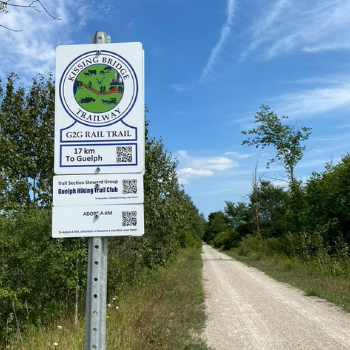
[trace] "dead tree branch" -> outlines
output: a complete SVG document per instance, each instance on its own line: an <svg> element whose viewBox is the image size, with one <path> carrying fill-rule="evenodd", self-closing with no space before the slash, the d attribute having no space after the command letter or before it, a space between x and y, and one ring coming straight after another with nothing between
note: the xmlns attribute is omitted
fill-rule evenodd
<svg viewBox="0 0 350 350"><path fill-rule="evenodd" d="M11 0L6 0L8 1L0 1L0 11L6 13L9 11L5 10L9 7L20 8L29 8L33 9L38 12L42 12L42 10L49 16L54 19L57 20L62 20L54 16L48 11L44 5L41 0L35 0L31 1L31 3L25 5L12 3ZM19 32L23 30L16 30L5 26L0 24L0 27L2 27L10 31Z"/></svg>

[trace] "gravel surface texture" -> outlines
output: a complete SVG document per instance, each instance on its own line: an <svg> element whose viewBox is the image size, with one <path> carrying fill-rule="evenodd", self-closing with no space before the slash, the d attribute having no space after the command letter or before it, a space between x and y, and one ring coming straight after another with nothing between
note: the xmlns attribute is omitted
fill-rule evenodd
<svg viewBox="0 0 350 350"><path fill-rule="evenodd" d="M206 301L207 321L203 336L211 350L281 350L285 349L296 350L302 349L327 350L350 350L350 313L345 312L341 308L315 297L307 297L299 290L287 284L276 281L255 268L249 267L204 244L202 249L203 269L203 279Z"/></svg>

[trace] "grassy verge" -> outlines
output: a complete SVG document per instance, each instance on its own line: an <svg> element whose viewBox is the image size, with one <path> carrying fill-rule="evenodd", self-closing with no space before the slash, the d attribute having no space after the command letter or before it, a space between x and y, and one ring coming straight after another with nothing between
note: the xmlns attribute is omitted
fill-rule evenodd
<svg viewBox="0 0 350 350"><path fill-rule="evenodd" d="M200 337L205 318L201 278L202 264L199 248L195 251L187 250L174 261L169 268L156 270L147 279L132 288L124 295L110 297L107 313L107 327L106 348L122 350L177 350L206 350L207 348ZM36 330L6 347L10 349L39 350L61 349L72 350L84 349L84 320L81 318L79 327L75 327L72 320L63 317L50 327Z"/></svg>
<svg viewBox="0 0 350 350"><path fill-rule="evenodd" d="M320 273L316 267L296 259L288 258L284 256L265 257L252 255L247 256L243 256L234 251L222 251L226 254L246 264L257 268L264 272L268 275L278 280L289 284L296 287L305 292L306 296L316 296L343 307L346 311L350 312L350 279L343 276L336 276L328 274Z"/></svg>
<svg viewBox="0 0 350 350"><path fill-rule="evenodd" d="M204 323L204 316L203 296L201 278L202 263L199 250L194 251L188 251L174 264L169 269L161 271L143 286L120 300L116 299L109 313L108 342L110 348L116 348L121 350L140 349L146 350L167 349L171 350L180 349L185 350L206 349L199 336Z"/></svg>

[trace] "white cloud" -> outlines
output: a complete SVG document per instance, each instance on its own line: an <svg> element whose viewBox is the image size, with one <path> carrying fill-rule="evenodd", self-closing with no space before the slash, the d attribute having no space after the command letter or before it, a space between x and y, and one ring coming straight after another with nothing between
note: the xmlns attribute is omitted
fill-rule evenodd
<svg viewBox="0 0 350 350"><path fill-rule="evenodd" d="M249 158L253 156L253 154L242 154L238 152L225 152L225 155L231 156L230 155L235 157L239 159L244 159Z"/></svg>
<svg viewBox="0 0 350 350"><path fill-rule="evenodd" d="M334 129L341 129L341 130L345 129L350 128L350 124L348 123L345 124L337 125L334 126Z"/></svg>
<svg viewBox="0 0 350 350"><path fill-rule="evenodd" d="M205 177L209 177L213 175L213 171L195 169L191 168L182 168L177 172L181 183L187 183L189 179L192 178Z"/></svg>
<svg viewBox="0 0 350 350"><path fill-rule="evenodd" d="M193 178L208 177L213 176L217 172L222 172L238 166L238 164L232 160L226 157L222 157L194 158L189 156L186 151L181 151L181 149L178 153L178 158L180 162L179 166L178 175L179 181L184 184L189 182Z"/></svg>
<svg viewBox="0 0 350 350"><path fill-rule="evenodd" d="M348 15L350 11L350 2L341 0L336 0L332 1L326 0L311 1L307 0L272 0L268 0L263 2L266 9L258 20L253 22L248 32L250 36L250 43L246 49L242 52L242 58L256 51L262 56L267 59L295 51L311 52L337 50L350 49L350 39L348 35L350 28L350 23L348 19Z"/></svg>
<svg viewBox="0 0 350 350"><path fill-rule="evenodd" d="M234 162L230 159L225 157L218 157L214 158L205 158L191 159L191 163L193 167L198 168L204 168L213 171L223 171L231 168L234 166Z"/></svg>
<svg viewBox="0 0 350 350"><path fill-rule="evenodd" d="M181 84L173 84L172 86L175 91L178 92L183 92L189 89L189 86L188 86Z"/></svg>
<svg viewBox="0 0 350 350"><path fill-rule="evenodd" d="M84 0L67 1L61 0L52 1L44 0L43 3L49 15L43 9L39 12L29 8L9 8L8 14L0 14L0 23L9 28L21 30L20 32L10 31L0 27L0 39L1 43L0 60L2 64L0 66L0 76L6 75L12 71L16 72L22 80L29 80L38 73L44 74L54 71L55 61L55 50L57 45L67 45L72 44L72 38L77 29L83 27L88 23L90 19L109 15L108 11L110 4L106 0L88 2ZM89 44L94 33L92 32L90 37L86 43ZM32 2L27 0L24 4ZM59 20L52 18L50 14Z"/></svg>
<svg viewBox="0 0 350 350"><path fill-rule="evenodd" d="M207 63L202 72L201 79L199 80L204 81L210 73L212 73L214 67L217 63L222 50L226 42L227 38L230 33L233 21L234 12L235 4L235 0L227 0L227 18L222 28L219 40L212 50L209 58Z"/></svg>
<svg viewBox="0 0 350 350"><path fill-rule="evenodd" d="M301 90L297 92L284 94L270 99L268 101L274 103L274 109L278 110L279 113L285 114L292 118L300 116L306 117L336 109L342 107L343 109L346 107L350 108L350 82L344 81L335 86L334 85L322 88L308 89Z"/></svg>
<svg viewBox="0 0 350 350"><path fill-rule="evenodd" d="M30 8L10 8L8 14L1 14L1 23L9 28L23 30L20 32L15 32L0 28L0 39L2 43L2 49L0 53L0 59L2 63L0 70L0 75L7 75L9 71L14 71L20 75L23 74L31 77L38 73L46 73L54 70L55 56L55 47L60 40L65 38L66 33L67 19L65 15L67 9L64 0L57 0L54 5L50 2L45 3L45 9L51 14L61 20L56 20L43 11L38 12Z"/></svg>
<svg viewBox="0 0 350 350"><path fill-rule="evenodd" d="M260 19L253 22L251 28L248 30L251 32L252 40L250 44L246 50L242 54L242 58L246 55L251 51L253 51L262 45L267 41L268 41L269 35L267 35L270 30L270 27L274 26L276 21L280 18L283 11L289 4L289 0L281 0L274 3L272 7L268 8L270 9L264 13Z"/></svg>

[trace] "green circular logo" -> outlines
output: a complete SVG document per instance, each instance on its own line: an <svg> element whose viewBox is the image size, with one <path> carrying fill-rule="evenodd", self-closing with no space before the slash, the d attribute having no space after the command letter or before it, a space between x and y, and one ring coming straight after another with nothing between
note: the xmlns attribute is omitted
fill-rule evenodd
<svg viewBox="0 0 350 350"><path fill-rule="evenodd" d="M62 105L68 114L77 121L85 125L96 126L105 126L113 124L127 116L134 106L138 95L138 82L136 74L133 68L127 60L121 56L113 52L105 50L93 50L82 54L77 57L67 66L62 75L59 86L59 94Z"/></svg>
<svg viewBox="0 0 350 350"><path fill-rule="evenodd" d="M123 97L124 89L124 84L121 75L112 66L101 64L96 64L87 67L78 74L75 80L73 87L74 98L80 107L89 112L96 112L103 113L109 111L117 106Z"/></svg>

